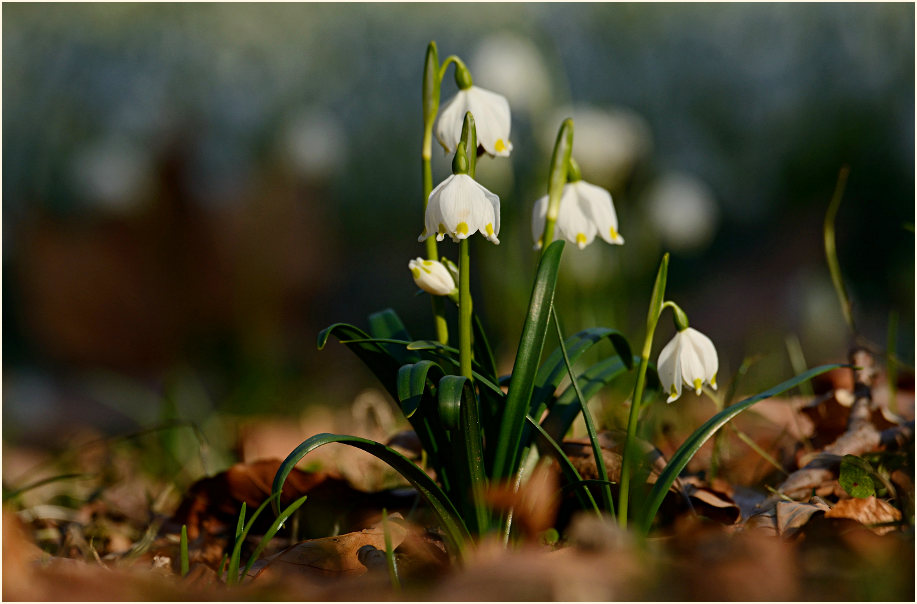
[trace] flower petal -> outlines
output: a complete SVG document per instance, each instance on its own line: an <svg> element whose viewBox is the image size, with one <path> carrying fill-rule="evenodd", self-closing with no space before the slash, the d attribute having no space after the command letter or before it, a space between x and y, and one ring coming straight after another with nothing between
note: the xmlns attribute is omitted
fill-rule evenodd
<svg viewBox="0 0 917 604"><path fill-rule="evenodd" d="M460 139L465 114L468 110L467 90L461 90L442 106L435 127L435 133L438 140L447 152L454 152Z"/></svg>
<svg viewBox="0 0 917 604"><path fill-rule="evenodd" d="M595 225L583 211L576 188L567 183L564 188L560 203L556 225L559 234L568 241L575 244L581 249L593 241L596 233Z"/></svg>
<svg viewBox="0 0 917 604"><path fill-rule="evenodd" d="M657 362L657 372L661 384L668 394L667 403L671 403L679 397L681 393L681 378L679 370L679 339L677 334L662 350L659 355Z"/></svg>
<svg viewBox="0 0 917 604"><path fill-rule="evenodd" d="M467 107L474 117L475 121L478 144L482 146L488 154L508 157L512 149L512 145L509 139L511 124L511 115L508 101L501 95L478 87L473 86L466 91Z"/></svg>
<svg viewBox="0 0 917 604"><path fill-rule="evenodd" d="M624 240L618 232L618 222L611 195L607 190L580 180L573 184L581 200L580 204L584 212L595 226L598 233L607 243L622 245Z"/></svg>

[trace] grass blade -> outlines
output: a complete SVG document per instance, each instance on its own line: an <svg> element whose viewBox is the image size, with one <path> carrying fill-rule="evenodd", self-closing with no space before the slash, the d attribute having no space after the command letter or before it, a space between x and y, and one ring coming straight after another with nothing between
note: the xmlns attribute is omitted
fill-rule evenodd
<svg viewBox="0 0 917 604"><path fill-rule="evenodd" d="M183 577L187 575L189 571L189 559L188 544L187 525L183 524L181 529L180 538L180 566L181 576Z"/></svg>
<svg viewBox="0 0 917 604"><path fill-rule="evenodd" d="M389 308L372 314L368 318L370 334L375 338L411 341L411 337L399 316L393 309ZM419 356L410 353L402 346L389 345L383 346L387 352L401 364L419 361Z"/></svg>
<svg viewBox="0 0 917 604"><path fill-rule="evenodd" d="M392 545L391 535L389 530L387 509L383 507L382 514L382 524L384 540L386 560L390 579L393 588L396 592L400 592L401 588L400 580L398 574L397 565Z"/></svg>
<svg viewBox="0 0 917 604"><path fill-rule="evenodd" d="M565 242L559 240L550 244L543 253L535 277L528 310L516 356L504 413L499 430L491 476L495 479L506 479L513 475L518 461L522 431L534 386L534 380L542 352L555 291L559 266Z"/></svg>
<svg viewBox="0 0 917 604"><path fill-rule="evenodd" d="M564 340L556 310L552 308L553 321L555 325L561 353L568 373L585 422L593 453L598 473L599 480L605 483L602 490L605 506L614 519L614 506L607 471L593 420L587 406L587 403L579 387L578 381L566 351Z"/></svg>
<svg viewBox="0 0 917 604"><path fill-rule="evenodd" d="M323 433L312 437L302 443L284 460L274 478L272 490L275 495L279 494L288 475L299 461L307 454L318 447L333 443L340 443L366 451L389 465L411 483L429 504L441 522L447 538L456 551L461 553L465 542L470 539L470 534L457 510L440 488L422 469L394 450L374 441L352 436Z"/></svg>
<svg viewBox="0 0 917 604"><path fill-rule="evenodd" d="M733 418L758 402L783 393L821 374L845 366L838 364L819 366L786 381L765 391L726 408L712 417L687 438L671 458L654 485L643 508L643 513L639 519L639 526L642 533L646 534L665 495L680 473L704 443L720 428Z"/></svg>
<svg viewBox="0 0 917 604"><path fill-rule="evenodd" d="M308 495L304 495L292 503L277 516L263 536L258 545L251 555L242 573L242 577L247 574L266 546L282 526L285 521L306 501Z"/></svg>

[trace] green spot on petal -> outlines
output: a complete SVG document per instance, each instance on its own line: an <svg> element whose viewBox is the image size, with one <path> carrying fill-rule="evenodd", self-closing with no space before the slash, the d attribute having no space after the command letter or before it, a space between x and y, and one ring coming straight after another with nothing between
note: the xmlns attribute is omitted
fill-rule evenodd
<svg viewBox="0 0 917 604"><path fill-rule="evenodd" d="M456 230L456 232L460 234L467 235L469 230L469 228L466 222L461 222L457 225Z"/></svg>

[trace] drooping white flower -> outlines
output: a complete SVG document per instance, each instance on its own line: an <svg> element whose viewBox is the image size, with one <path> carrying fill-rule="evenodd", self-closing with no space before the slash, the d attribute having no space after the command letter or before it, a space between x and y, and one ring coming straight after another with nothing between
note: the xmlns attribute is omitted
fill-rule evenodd
<svg viewBox="0 0 917 604"><path fill-rule="evenodd" d="M440 262L419 257L415 259L410 260L408 266L413 276L415 283L423 290L434 295L446 296L456 290L455 282L449 270Z"/></svg>
<svg viewBox="0 0 917 604"><path fill-rule="evenodd" d="M667 403L671 403L681 396L682 383L695 390L696 394L701 395L703 383L709 384L714 390L717 388L716 375L718 368L718 357L713 344L709 338L700 332L689 326L677 333L671 341L662 349L657 362L657 371L661 383L668 393Z"/></svg>
<svg viewBox="0 0 917 604"><path fill-rule="evenodd" d="M490 155L508 157L513 147L510 141L511 115L508 101L504 96L472 85L468 88L462 89L442 107L435 128L436 137L448 153L455 150L461 138L463 124L466 112L471 112L475 121L477 142Z"/></svg>
<svg viewBox="0 0 917 604"><path fill-rule="evenodd" d="M555 226L556 238L562 238L575 244L581 249L592 242L597 234L608 243L620 245L624 244L624 240L618 231L618 222L611 195L603 188L578 180L564 185ZM548 199L547 195L536 201L532 221L532 233L537 247L541 247L541 240L546 218Z"/></svg>
<svg viewBox="0 0 917 604"><path fill-rule="evenodd" d="M441 183L430 194L425 214L425 229L417 241L422 241L435 234L439 242L448 234L455 243L468 237L478 231L487 239L495 244L499 244L498 236L500 228L500 198L486 189L467 174L452 174Z"/></svg>

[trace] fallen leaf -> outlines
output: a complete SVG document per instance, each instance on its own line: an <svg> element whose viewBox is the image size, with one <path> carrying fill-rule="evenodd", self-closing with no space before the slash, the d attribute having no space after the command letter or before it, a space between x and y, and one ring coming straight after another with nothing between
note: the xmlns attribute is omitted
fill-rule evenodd
<svg viewBox="0 0 917 604"><path fill-rule="evenodd" d="M555 461L549 464L543 463L538 465L528 480L517 491L508 485L491 486L485 493L485 498L494 508L504 510L513 509L513 521L529 539L537 540L541 533L554 525L560 503L558 495L559 489L559 479Z"/></svg>
<svg viewBox="0 0 917 604"><path fill-rule="evenodd" d="M814 498L807 503L781 501L776 504L776 521L778 534L785 537L789 537L795 535L812 517L815 513L825 513L831 508L822 501Z"/></svg>
<svg viewBox="0 0 917 604"><path fill-rule="evenodd" d="M876 526L900 521L902 516L899 510L885 501L874 497L846 499L840 501L829 511L825 513L826 518L845 518L855 520L865 525L877 534L882 535L895 530L895 526Z"/></svg>
<svg viewBox="0 0 917 604"><path fill-rule="evenodd" d="M248 573L251 578L266 579L273 579L280 575L291 573L313 579L322 579L361 575L367 572L367 567L360 559L360 549L369 546L379 550L385 551L385 538L381 524L372 528L337 536L310 540L298 543L254 566ZM395 514L387 524L393 549L398 547L405 539L408 529L392 519L401 517Z"/></svg>

